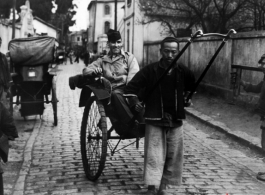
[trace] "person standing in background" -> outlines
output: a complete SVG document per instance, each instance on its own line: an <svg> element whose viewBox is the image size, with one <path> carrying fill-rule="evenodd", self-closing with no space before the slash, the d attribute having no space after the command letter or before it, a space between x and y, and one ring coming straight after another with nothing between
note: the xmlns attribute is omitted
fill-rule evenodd
<svg viewBox="0 0 265 195"><path fill-rule="evenodd" d="M84 63L86 67L88 66L90 59L90 52L89 54L88 50L86 50L84 56Z"/></svg>
<svg viewBox="0 0 265 195"><path fill-rule="evenodd" d="M71 65L72 64L73 64L72 58L73 56L73 51L71 49L68 55L70 60Z"/></svg>
<svg viewBox="0 0 265 195"><path fill-rule="evenodd" d="M258 114L260 115L261 121L260 130L261 128L261 146L264 151L265 149L265 60L265 55L264 53L258 63L258 66L262 71L264 75L263 78L264 79L257 84L253 84L246 82L242 80L241 79L240 84L246 92L259 93L260 93L258 104ZM262 180L260 181L265 181L265 172L259 172L257 175L257 179Z"/></svg>
<svg viewBox="0 0 265 195"><path fill-rule="evenodd" d="M77 50L75 53L76 58L74 62L80 63L79 62L80 54L81 53Z"/></svg>

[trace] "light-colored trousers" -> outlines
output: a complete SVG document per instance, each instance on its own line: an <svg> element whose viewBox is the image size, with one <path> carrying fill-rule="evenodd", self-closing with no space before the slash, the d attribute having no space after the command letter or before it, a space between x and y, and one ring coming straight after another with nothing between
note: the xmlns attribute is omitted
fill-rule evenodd
<svg viewBox="0 0 265 195"><path fill-rule="evenodd" d="M144 162L144 181L146 185L153 185L158 186L162 183L172 185L181 185L183 164L183 127L162 127L146 124L145 142L144 151L145 155Z"/></svg>

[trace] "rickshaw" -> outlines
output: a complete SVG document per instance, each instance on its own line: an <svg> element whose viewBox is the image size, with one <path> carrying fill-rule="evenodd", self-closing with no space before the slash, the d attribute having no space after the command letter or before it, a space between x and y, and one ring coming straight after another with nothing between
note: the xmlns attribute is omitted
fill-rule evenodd
<svg viewBox="0 0 265 195"><path fill-rule="evenodd" d="M57 110L57 104L58 102L56 92L56 72L57 66L55 60L55 51L58 44L55 38L47 36L43 36L39 37L35 37L23 38L14 39L9 42L9 47L11 63L15 72L11 74L13 82L11 86L10 101L10 112L13 113L13 104L21 105L20 112L21 116L26 120L26 116L36 115L40 115L40 118L43 114L44 108L44 103L51 103L52 105L54 117L54 124L56 127L58 123ZM16 99L13 103L13 99L16 95ZM52 97L49 100L49 95Z"/></svg>
<svg viewBox="0 0 265 195"><path fill-rule="evenodd" d="M139 140L144 137L145 132L145 124L139 124L138 128L134 129L134 131L129 127L125 127L114 125L112 122L112 113L108 112L108 105L111 92L111 86L108 80L99 75L96 80L90 79L86 80L82 75L76 75L75 77L69 78L69 84L71 89L75 89L75 86L82 89L80 101L84 95L87 99L83 115L80 136L81 151L83 167L87 178L92 181L98 180L105 166L108 148L112 156L114 153L123 149L130 145L136 143L136 148L139 148ZM147 100L154 89L158 86L160 82L177 61L192 42L197 38L211 36L215 36L223 38L223 41L213 56L203 72L195 84L194 88L186 97L185 102L187 103L192 97L202 79L208 70L227 40L229 39L231 34L236 33L232 28L226 35L214 33L203 34L201 30L197 31L188 41L159 79L150 91L149 96L144 98L143 103ZM118 148L120 141L126 139L137 139L122 148ZM119 140L114 147L109 140L115 139ZM132 121L136 119L135 115L132 120Z"/></svg>

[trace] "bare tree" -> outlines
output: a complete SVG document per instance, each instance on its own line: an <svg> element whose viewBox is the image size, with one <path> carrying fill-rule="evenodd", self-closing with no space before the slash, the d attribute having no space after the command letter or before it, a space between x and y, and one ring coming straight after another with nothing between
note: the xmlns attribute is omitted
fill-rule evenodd
<svg viewBox="0 0 265 195"><path fill-rule="evenodd" d="M244 28L247 28L251 30L264 30L265 28L265 1L263 0L248 0L248 5L246 11L252 16L248 18L248 25Z"/></svg>
<svg viewBox="0 0 265 195"><path fill-rule="evenodd" d="M175 36L178 28L182 28L189 29L193 27L198 27L202 29L205 33L210 32L215 32L226 33L230 27L237 29L241 27L245 24L244 10L246 7L249 0L166 0L168 1L160 0L142 0L139 1L141 9L145 16L142 22L144 24L152 22L161 22L162 26L164 27L164 31Z"/></svg>

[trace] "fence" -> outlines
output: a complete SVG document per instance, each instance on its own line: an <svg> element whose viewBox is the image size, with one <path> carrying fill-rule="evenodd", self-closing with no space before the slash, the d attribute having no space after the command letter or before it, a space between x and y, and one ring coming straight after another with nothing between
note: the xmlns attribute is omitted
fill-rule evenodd
<svg viewBox="0 0 265 195"><path fill-rule="evenodd" d="M232 39L228 40L224 47L222 49L202 81L200 88L212 94L222 97L226 99L230 99L233 93L230 87L231 64L253 67L257 67L258 61L265 52L265 31L259 31L261 32L240 33L232 36ZM221 43L222 39L217 39L213 37L205 38L195 40L185 52L179 61L183 62L187 66L195 73L196 78L198 78ZM144 63L145 65L160 59L160 53L159 51L160 47L159 42L146 42L144 45ZM245 81L250 82L255 84L259 82L263 79L263 73L255 71L250 71L244 70L242 73L242 79ZM187 38L185 39L179 39L180 43L180 49L186 44ZM243 93L243 96L249 96L252 102L253 97ZM250 100L242 100L246 102Z"/></svg>

